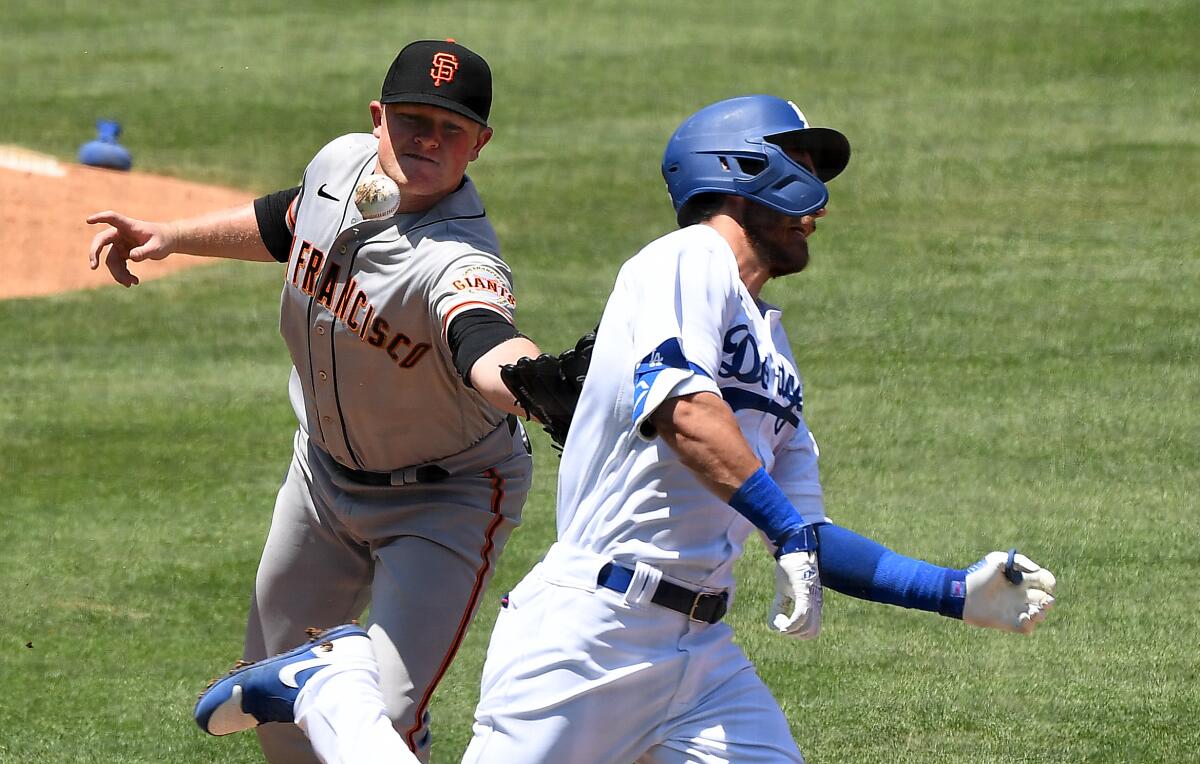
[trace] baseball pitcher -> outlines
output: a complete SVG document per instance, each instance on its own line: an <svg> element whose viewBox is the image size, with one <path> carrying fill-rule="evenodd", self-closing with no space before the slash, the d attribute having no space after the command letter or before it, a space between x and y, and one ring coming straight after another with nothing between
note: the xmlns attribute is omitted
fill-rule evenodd
<svg viewBox="0 0 1200 764"><path fill-rule="evenodd" d="M387 723L405 748L428 757L430 697L457 652L529 491L532 467L528 440L515 414L525 414L501 379L500 366L540 352L515 330L516 290L477 189L465 172L490 139L491 71L482 57L452 40L421 40L404 47L387 71L379 99L370 103L373 131L334 139L311 160L298 187L265 196L247 206L205 217L163 224L135 220L111 211L94 215L88 222L108 224L91 245L92 268L104 261L119 284L137 284L127 264L176 252L282 263L280 329L293 361L288 394L297 419L291 463L280 489L254 587L245 644L245 660L261 660L303 640L308 627L327 628L358 617L370 603L369 643ZM290 722L260 728L263 750L273 764L316 762L307 739Z"/></svg>

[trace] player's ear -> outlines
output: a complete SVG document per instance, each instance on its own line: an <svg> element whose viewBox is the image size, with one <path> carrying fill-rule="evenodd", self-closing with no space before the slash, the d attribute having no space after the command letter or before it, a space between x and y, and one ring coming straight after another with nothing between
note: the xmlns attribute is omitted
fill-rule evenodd
<svg viewBox="0 0 1200 764"><path fill-rule="evenodd" d="M381 127L384 117L384 108L381 102L375 100L370 102L369 107L373 124L372 134L377 138L381 138Z"/></svg>
<svg viewBox="0 0 1200 764"><path fill-rule="evenodd" d="M480 132L469 159L469 161L473 161L477 159L482 149L490 140L493 134L492 128L488 127L483 127Z"/></svg>

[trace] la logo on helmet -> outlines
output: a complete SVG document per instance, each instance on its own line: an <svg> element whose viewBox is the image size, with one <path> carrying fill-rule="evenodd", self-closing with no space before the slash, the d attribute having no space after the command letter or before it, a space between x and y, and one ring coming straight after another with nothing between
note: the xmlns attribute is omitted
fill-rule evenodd
<svg viewBox="0 0 1200 764"><path fill-rule="evenodd" d="M808 127L806 117L800 109L794 102L789 100L787 103L794 111L802 124L800 129L804 129Z"/></svg>

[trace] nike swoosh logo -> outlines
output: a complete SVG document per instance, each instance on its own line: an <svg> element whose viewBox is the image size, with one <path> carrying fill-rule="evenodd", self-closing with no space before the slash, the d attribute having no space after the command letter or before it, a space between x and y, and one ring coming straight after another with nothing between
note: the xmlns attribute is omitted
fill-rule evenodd
<svg viewBox="0 0 1200 764"><path fill-rule="evenodd" d="M340 201L338 198L331 195L325 191L325 186L328 184L322 184L317 193L318 196L335 201L335 202Z"/></svg>
<svg viewBox="0 0 1200 764"><path fill-rule="evenodd" d="M329 657L319 656L289 664L280 669L279 678L282 683L287 686L298 689L299 685L297 678L298 673L310 668L327 666L333 664Z"/></svg>

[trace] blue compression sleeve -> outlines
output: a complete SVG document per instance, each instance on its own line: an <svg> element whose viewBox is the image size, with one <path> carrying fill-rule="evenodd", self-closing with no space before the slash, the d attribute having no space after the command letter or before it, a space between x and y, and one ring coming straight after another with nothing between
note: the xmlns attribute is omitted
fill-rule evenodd
<svg viewBox="0 0 1200 764"><path fill-rule="evenodd" d="M764 468L760 467L742 485L730 499L729 504L762 531L781 553L812 550L816 542L811 529Z"/></svg>
<svg viewBox="0 0 1200 764"><path fill-rule="evenodd" d="M946 568L900 555L871 540L839 526L827 523L818 527L818 558L821 581L823 585L847 595L878 602L934 612L961 620L966 594L966 570Z"/></svg>

